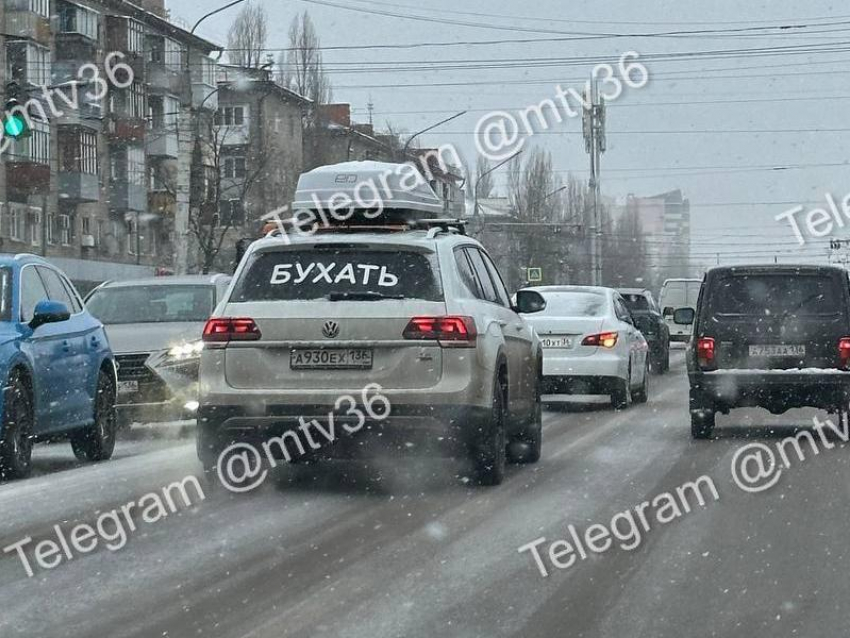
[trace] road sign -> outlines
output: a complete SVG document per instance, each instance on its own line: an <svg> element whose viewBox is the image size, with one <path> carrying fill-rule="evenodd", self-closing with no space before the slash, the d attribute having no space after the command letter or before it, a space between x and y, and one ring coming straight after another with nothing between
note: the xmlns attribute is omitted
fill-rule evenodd
<svg viewBox="0 0 850 638"><path fill-rule="evenodd" d="M542 268L527 268L527 279L529 283L538 283L543 281Z"/></svg>

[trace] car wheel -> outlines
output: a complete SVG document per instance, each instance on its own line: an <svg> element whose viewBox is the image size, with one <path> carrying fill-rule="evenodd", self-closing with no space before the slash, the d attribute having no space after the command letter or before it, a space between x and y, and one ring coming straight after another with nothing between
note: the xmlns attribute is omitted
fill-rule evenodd
<svg viewBox="0 0 850 638"><path fill-rule="evenodd" d="M715 425L715 412L712 410L691 411L691 433L693 439L707 439L711 438L713 429Z"/></svg>
<svg viewBox="0 0 850 638"><path fill-rule="evenodd" d="M6 390L3 418L3 436L0 442L0 477L7 479L16 479L25 478L30 474L32 467L33 434L34 426L34 408L31 389L23 376L18 372L13 372L10 376Z"/></svg>
<svg viewBox="0 0 850 638"><path fill-rule="evenodd" d="M650 389L650 367L648 361L645 368L645 369L643 382L640 389L634 392L633 395L634 402L641 404L646 403L648 400Z"/></svg>
<svg viewBox="0 0 850 638"><path fill-rule="evenodd" d="M528 447L519 454L513 454L510 446L508 449L512 462L524 464L532 464L536 463L540 460L542 452L542 397L541 393L542 373L538 378L538 382L535 392L533 412L525 429L516 439L517 442L525 444Z"/></svg>
<svg viewBox="0 0 850 638"><path fill-rule="evenodd" d="M615 410L625 410L632 404L631 376L631 369L629 369L628 378L624 380L617 379L615 382L616 386L611 394L611 403Z"/></svg>
<svg viewBox="0 0 850 638"><path fill-rule="evenodd" d="M111 458L115 449L117 427L116 400L116 391L114 383L109 374L101 370L98 377L98 384L95 399L95 412L93 425L72 434L71 443L75 455L80 461L91 462L105 461Z"/></svg>
<svg viewBox="0 0 850 638"><path fill-rule="evenodd" d="M476 476L479 483L483 485L493 486L501 484L504 478L507 452L506 453L507 444L505 428L505 412L504 389L501 378L497 378L494 386L491 413L487 423L483 424L482 430L479 434L479 440L475 448L473 460L475 464Z"/></svg>

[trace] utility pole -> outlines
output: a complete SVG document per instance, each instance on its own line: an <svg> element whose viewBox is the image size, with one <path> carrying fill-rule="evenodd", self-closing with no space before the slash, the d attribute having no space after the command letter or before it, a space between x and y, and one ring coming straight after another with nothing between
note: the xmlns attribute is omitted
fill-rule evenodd
<svg viewBox="0 0 850 638"><path fill-rule="evenodd" d="M605 103L599 94L597 81L592 77L585 93L585 102L588 106L583 109L583 131L586 151L590 156L590 179L589 186L593 193L593 221L591 231L591 268L592 274L591 283L597 286L602 285L602 266L601 239L602 235L600 201L601 197L600 178L601 155L606 149L605 118Z"/></svg>

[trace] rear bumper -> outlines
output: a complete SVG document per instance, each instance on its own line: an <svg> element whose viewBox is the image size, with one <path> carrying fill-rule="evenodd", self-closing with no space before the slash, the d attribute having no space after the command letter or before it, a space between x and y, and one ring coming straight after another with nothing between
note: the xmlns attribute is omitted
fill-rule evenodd
<svg viewBox="0 0 850 638"><path fill-rule="evenodd" d="M488 410L475 406L460 405L443 407L392 404L390 416L381 420L371 417L359 406L364 418L335 413L332 405L268 405L261 413L234 406L202 406L198 413L199 455L204 463L215 463L221 450L235 443L248 443L260 451L274 439L286 437L286 448L292 460L303 458L324 458L345 459L380 455L423 454L437 456L453 456L478 441L489 414ZM286 458L278 445L272 445L278 459ZM311 425L314 420L322 427Z"/></svg>
<svg viewBox="0 0 850 638"><path fill-rule="evenodd" d="M719 371L704 373L689 373L690 388L690 410L700 410L708 407L724 412L736 407L763 407L777 414L792 408L811 407L833 411L841 406L846 406L850 400L850 372L828 371L810 373L796 372L755 372L749 373Z"/></svg>
<svg viewBox="0 0 850 638"><path fill-rule="evenodd" d="M587 395L604 394L612 394L623 382L623 378L616 376L576 376L544 376L542 384L541 394L546 395L573 394Z"/></svg>
<svg viewBox="0 0 850 638"><path fill-rule="evenodd" d="M549 377L618 377L625 379L627 375L628 362L613 352L598 348L595 353L584 357L547 355L544 350L543 363L543 372L544 378Z"/></svg>

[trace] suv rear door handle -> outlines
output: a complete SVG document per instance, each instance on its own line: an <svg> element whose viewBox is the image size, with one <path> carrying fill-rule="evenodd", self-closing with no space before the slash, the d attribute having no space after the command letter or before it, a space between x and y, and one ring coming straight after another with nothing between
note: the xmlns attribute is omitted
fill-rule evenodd
<svg viewBox="0 0 850 638"><path fill-rule="evenodd" d="M508 324L508 322L501 320L497 320L496 322L499 326L503 328L507 326Z"/></svg>

